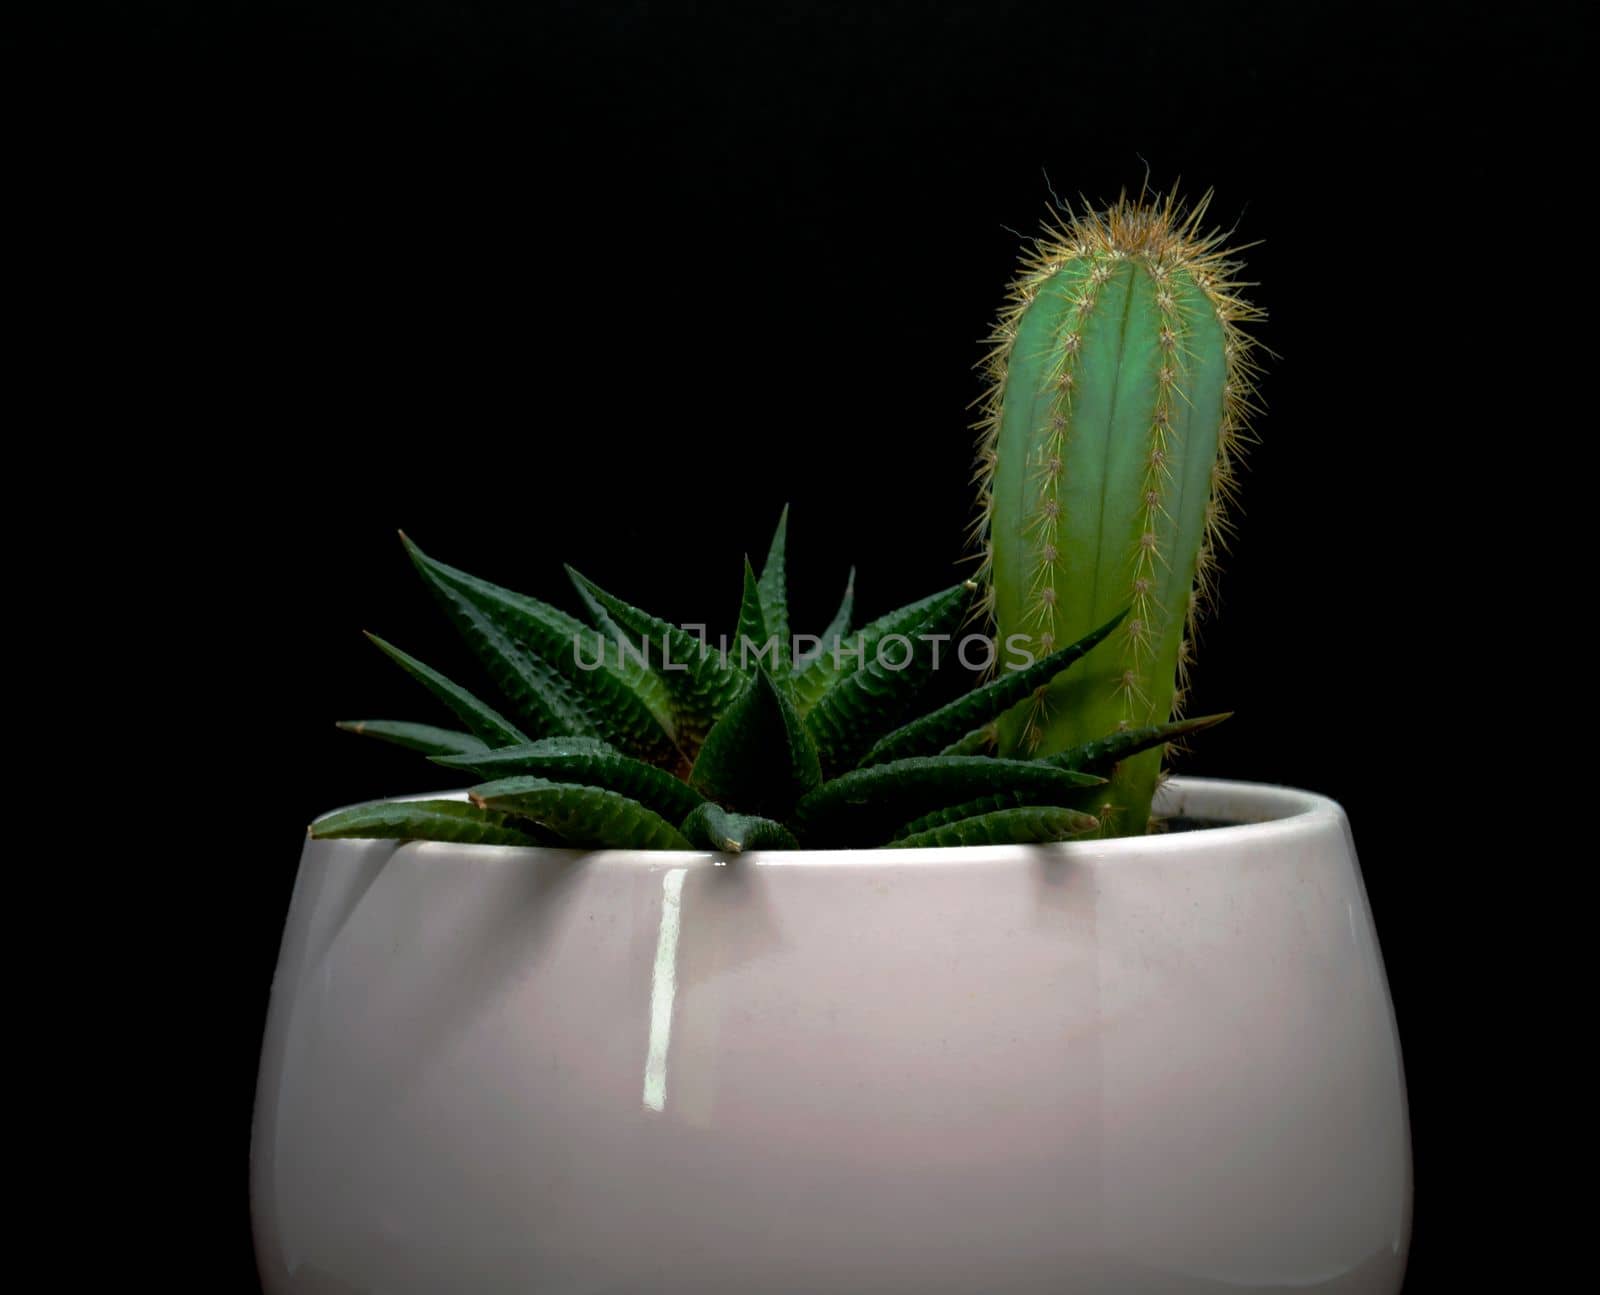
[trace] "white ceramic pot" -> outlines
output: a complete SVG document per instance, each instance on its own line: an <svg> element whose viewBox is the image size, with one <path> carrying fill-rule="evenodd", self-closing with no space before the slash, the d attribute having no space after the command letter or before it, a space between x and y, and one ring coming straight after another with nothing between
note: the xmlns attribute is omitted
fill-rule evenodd
<svg viewBox="0 0 1600 1295"><path fill-rule="evenodd" d="M1330 1292L1393 1295L1401 1285L1410 1222L1411 1166L1402 1065L1388 989L1345 816L1333 801L1299 791L1243 783L1174 780L1161 808L1242 826L1048 847L770 853L734 860L698 853L581 852L355 841L307 843L287 923L265 1040L253 1143L253 1207L260 1268L268 1295L715 1295Z"/></svg>

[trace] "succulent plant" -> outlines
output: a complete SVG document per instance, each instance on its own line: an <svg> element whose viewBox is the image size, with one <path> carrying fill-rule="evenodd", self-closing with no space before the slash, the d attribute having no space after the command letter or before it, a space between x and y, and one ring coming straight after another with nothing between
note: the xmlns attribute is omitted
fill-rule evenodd
<svg viewBox="0 0 1600 1295"><path fill-rule="evenodd" d="M376 837L519 845L716 850L931 846L1055 841L1099 828L1091 807L1119 762L1222 717L1108 732L1042 759L1001 758L980 753L996 718L1093 651L1124 618L1119 610L1071 643L961 694L950 687L953 637L967 614L975 585L957 584L852 630L854 572L832 623L804 652L795 652L786 603L786 511L759 576L746 559L737 634L716 644L630 605L568 568L587 621L438 562L401 537L416 568L466 640L500 696L498 709L403 651L374 636L373 642L455 715L461 728L379 720L342 723L341 728L417 750L448 769L481 779L465 799L381 801L334 812L311 824L313 837Z"/></svg>
<svg viewBox="0 0 1600 1295"><path fill-rule="evenodd" d="M1071 750L1100 735L1164 725L1181 709L1196 620L1208 596L1253 400L1252 342L1240 327L1260 317L1241 297L1240 268L1217 234L1201 230L1209 196L1188 212L1174 195L1158 201L1124 197L1106 210L1058 217L1024 256L993 337L979 457L981 574L998 636L1018 636L1042 656L1090 631L1122 608L1128 613L1094 657L1005 715L995 729L998 755L1036 757ZM1103 791L1088 801L1110 833L1143 832L1163 755L1152 748L1118 763Z"/></svg>

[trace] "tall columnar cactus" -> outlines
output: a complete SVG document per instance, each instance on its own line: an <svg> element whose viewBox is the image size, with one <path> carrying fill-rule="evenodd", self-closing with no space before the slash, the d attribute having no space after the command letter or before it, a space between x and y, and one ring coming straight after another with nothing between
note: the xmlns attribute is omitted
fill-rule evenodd
<svg viewBox="0 0 1600 1295"><path fill-rule="evenodd" d="M1251 342L1239 327L1260 315L1239 297L1239 265L1222 246L1223 235L1201 231L1206 200L1187 212L1174 196L1154 202L1123 197L1107 210L1057 218L1025 256L993 336L980 458L980 529L991 613L1000 639L1023 635L1036 655L1045 655L1129 609L1123 623L1069 675L1061 676L1002 718L997 729L999 755L1045 756L1114 730L1164 723L1181 705L1195 622L1207 596L1252 400ZM1095 811L1109 832L1144 831L1163 754L1157 747L1121 762Z"/></svg>

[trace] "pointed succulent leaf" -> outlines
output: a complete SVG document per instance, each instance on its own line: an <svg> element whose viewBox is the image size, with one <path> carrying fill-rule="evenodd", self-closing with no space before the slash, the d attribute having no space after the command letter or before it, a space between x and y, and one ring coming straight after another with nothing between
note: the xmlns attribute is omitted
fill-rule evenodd
<svg viewBox="0 0 1600 1295"><path fill-rule="evenodd" d="M789 508L786 504L781 514L757 586L763 623L766 634L777 643L777 659L772 671L775 678L781 682L792 672L792 650L786 576L786 534Z"/></svg>
<svg viewBox="0 0 1600 1295"><path fill-rule="evenodd" d="M1084 788L1071 786L1059 794L1052 794L1048 789L1032 788L1027 790L986 794L967 801L934 810L904 824L894 832L893 839L915 835L971 818L1024 806L1066 808L1073 812L1082 813L1081 802L1087 799ZM1083 813L1087 831L1099 826L1091 814ZM1067 806L1060 805L1060 801L1072 802Z"/></svg>
<svg viewBox="0 0 1600 1295"><path fill-rule="evenodd" d="M708 735L690 775L690 785L708 798L745 813L785 818L800 797L815 789L822 781L817 752L792 702L763 666L759 666L746 691L727 710Z"/></svg>
<svg viewBox="0 0 1600 1295"><path fill-rule="evenodd" d="M1074 788L1090 800L1103 779L1034 762L978 756L937 756L912 758L849 771L800 800L792 820L798 838L808 846L871 845L890 838L898 826L944 806L973 800L980 796L1008 792L1030 793L1043 802L1075 800Z"/></svg>
<svg viewBox="0 0 1600 1295"><path fill-rule="evenodd" d="M457 715L473 734L492 747L528 742L529 737L498 712L446 677L375 635L367 633L369 640L422 684Z"/></svg>
<svg viewBox="0 0 1600 1295"><path fill-rule="evenodd" d="M341 730L392 743L431 756L450 756L483 752L490 749L485 742L471 734L420 723L380 720L340 721L336 726Z"/></svg>
<svg viewBox="0 0 1600 1295"><path fill-rule="evenodd" d="M785 655L784 637L775 632L768 619L768 613L763 601L758 580L747 557L744 563L744 585L736 637L729 653L730 659L741 671L752 675L763 664L776 679L786 678L786 672L778 668L778 663Z"/></svg>
<svg viewBox="0 0 1600 1295"><path fill-rule="evenodd" d="M852 566L848 575L846 588L840 605L829 625L824 631L819 645L796 663L796 674L803 674L809 671L821 657L835 651L848 633L853 610L856 569Z"/></svg>
<svg viewBox="0 0 1600 1295"><path fill-rule="evenodd" d="M680 821L701 803L702 798L685 783L667 771L625 755L594 739L559 737L528 744L460 756L441 757L434 761L448 768L468 770L485 779L499 779L519 775L534 775L556 782L604 787L628 796L672 822Z"/></svg>
<svg viewBox="0 0 1600 1295"><path fill-rule="evenodd" d="M626 637L622 628L599 601L592 594L585 583L574 581L574 587L591 623L599 633L614 642Z"/></svg>
<svg viewBox="0 0 1600 1295"><path fill-rule="evenodd" d="M715 721L744 688L745 676L730 662L687 631L628 604L606 592L569 566L567 571L574 584L591 597L634 642L628 650L645 656L671 696L681 746L690 751L698 745Z"/></svg>
<svg viewBox="0 0 1600 1295"><path fill-rule="evenodd" d="M460 843L528 846L546 843L543 834L509 825L504 815L487 811L467 802L447 800L378 801L325 814L310 825L309 835L315 839L357 838L442 841Z"/></svg>
<svg viewBox="0 0 1600 1295"><path fill-rule="evenodd" d="M606 665L625 680L644 700L664 731L676 738L676 713L671 692L652 664L654 658L646 655L596 597L586 581L572 579L574 587L589 619L607 645Z"/></svg>
<svg viewBox="0 0 1600 1295"><path fill-rule="evenodd" d="M562 677L552 661L540 655L538 641L530 644L512 634L502 619L489 613L462 585L472 578L432 561L402 534L401 539L412 561L503 696L511 703L521 722L538 733L596 735L599 731L584 698ZM570 635L561 646L570 654L574 645Z"/></svg>
<svg viewBox="0 0 1600 1295"><path fill-rule="evenodd" d="M932 686L939 659L949 661L953 654L950 641L959 626L968 591L959 584L932 601L921 618L904 631L879 637L856 668L836 682L806 714L806 725L815 742L825 770L831 771L852 766L872 743L915 713L922 691Z"/></svg>
<svg viewBox="0 0 1600 1295"><path fill-rule="evenodd" d="M714 851L735 854L751 850L772 849L792 850L798 848L798 841L783 824L767 818L730 813L711 801L704 801L684 819L680 830L695 847Z"/></svg>
<svg viewBox="0 0 1600 1295"><path fill-rule="evenodd" d="M944 755L973 755L994 753L997 742L997 726L993 723L988 723L972 730L939 752Z"/></svg>
<svg viewBox="0 0 1600 1295"><path fill-rule="evenodd" d="M1091 772L1101 772L1109 769L1119 761L1131 755L1211 727L1230 717L1232 713L1228 712L1175 721L1170 723L1125 730L1076 746L1036 761L1056 767Z"/></svg>
<svg viewBox="0 0 1600 1295"><path fill-rule="evenodd" d="M1126 610L1078 641L1019 669L1009 670L988 683L915 720L880 739L859 762L864 766L917 755L938 753L977 724L993 721L1036 689L1046 686L1055 678L1106 638L1127 614Z"/></svg>
<svg viewBox="0 0 1600 1295"><path fill-rule="evenodd" d="M602 737L646 759L665 762L672 754L672 718L659 682L636 661L626 670L619 648L575 618L547 604L493 584L432 559L402 535L412 561L502 691L539 732Z"/></svg>
<svg viewBox="0 0 1600 1295"><path fill-rule="evenodd" d="M1046 843L1055 842L1098 829L1099 823L1093 816L1070 809L1044 806L1028 806L978 815L891 841L886 848L906 849L917 848Z"/></svg>
<svg viewBox="0 0 1600 1295"><path fill-rule="evenodd" d="M823 650L813 658L803 677L795 680L795 699L802 716L806 715L831 691L860 668L863 661L871 658L880 640L893 635L910 636L920 632L925 622L949 601L959 602L966 589L964 585L959 585L889 612L834 644L825 639Z"/></svg>
<svg viewBox="0 0 1600 1295"><path fill-rule="evenodd" d="M632 798L606 788L547 780L534 776L521 776L493 781L470 790L471 803L489 810L505 813L516 823L527 820L558 836L564 843L579 848L690 849L689 841L670 822Z"/></svg>

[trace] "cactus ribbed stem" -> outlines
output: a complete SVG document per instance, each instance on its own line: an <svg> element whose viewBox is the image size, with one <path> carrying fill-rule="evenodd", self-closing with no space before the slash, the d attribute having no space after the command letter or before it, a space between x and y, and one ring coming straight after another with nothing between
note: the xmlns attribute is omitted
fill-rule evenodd
<svg viewBox="0 0 1600 1295"><path fill-rule="evenodd" d="M1046 654L1128 609L1124 623L1082 663L1001 719L998 753L1044 755L1130 727L1164 723L1179 709L1194 625L1207 591L1250 403L1249 340L1238 327L1259 314L1238 297L1237 266L1221 248L1221 236L1199 232L1205 201L1186 214L1174 198L1149 204L1124 198L1108 210L1058 221L1026 256L995 334L980 454L985 580L999 637L1023 634L1036 654ZM1144 830L1162 755L1159 748L1123 761L1096 814L1117 833Z"/></svg>

